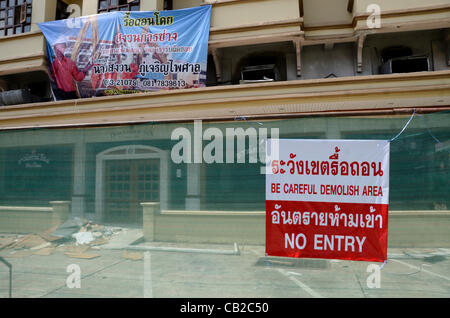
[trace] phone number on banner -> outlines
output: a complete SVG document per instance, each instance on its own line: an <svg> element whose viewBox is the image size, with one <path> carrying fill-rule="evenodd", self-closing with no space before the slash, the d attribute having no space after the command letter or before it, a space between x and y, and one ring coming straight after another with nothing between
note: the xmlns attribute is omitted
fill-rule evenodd
<svg viewBox="0 0 450 318"><path fill-rule="evenodd" d="M145 87L161 87L176 88L185 87L187 83L183 80L156 80L152 79L154 80L142 80L142 85ZM110 79L112 80L103 80L103 84L105 87L114 86L137 86L139 82L135 79L124 79L114 80Z"/></svg>

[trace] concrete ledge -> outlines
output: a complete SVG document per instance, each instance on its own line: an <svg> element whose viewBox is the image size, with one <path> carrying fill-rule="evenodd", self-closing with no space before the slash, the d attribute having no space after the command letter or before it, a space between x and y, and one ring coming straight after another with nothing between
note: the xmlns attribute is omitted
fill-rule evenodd
<svg viewBox="0 0 450 318"><path fill-rule="evenodd" d="M34 207L12 206L0 206L0 233L36 233L44 231L52 227L63 223L69 217L71 201L50 201L50 207Z"/></svg>
<svg viewBox="0 0 450 318"><path fill-rule="evenodd" d="M450 217L450 211L446 210L407 210L403 211L389 211L389 216L397 217L398 216L421 216L425 217L434 216L439 216Z"/></svg>
<svg viewBox="0 0 450 318"><path fill-rule="evenodd" d="M155 217L155 241L179 242L202 243L232 243L236 242L239 244L264 244L265 240L265 216L233 215L228 216L224 215L160 215Z"/></svg>
<svg viewBox="0 0 450 318"><path fill-rule="evenodd" d="M160 210L158 203L142 203L144 210L144 219L143 226L145 241L200 243L229 243L265 245L265 211L200 211ZM450 247L450 211L389 211L388 247Z"/></svg>
<svg viewBox="0 0 450 318"><path fill-rule="evenodd" d="M196 215L201 216L253 216L265 216L265 212L261 211L203 211L195 210L191 211L185 210L162 210L160 215L183 215L187 216L188 215L192 216Z"/></svg>
<svg viewBox="0 0 450 318"><path fill-rule="evenodd" d="M52 207L36 207L16 206L0 206L0 212L5 211L24 212L46 212L50 213L53 211Z"/></svg>
<svg viewBox="0 0 450 318"><path fill-rule="evenodd" d="M394 211L389 213L388 236L388 247L450 247L450 211Z"/></svg>
<svg viewBox="0 0 450 318"><path fill-rule="evenodd" d="M416 108L418 112L442 110L447 109L450 104L450 71L435 71L401 74L356 76L328 79L321 79L220 86L114 96L110 96L51 102L3 106L0 113L0 130L39 127L59 127L82 126L94 124L125 124L144 122L172 122L181 121L185 122L196 119L234 119L237 114L245 114L247 118L277 118L304 115L328 115L349 113L370 114L394 114L410 112L412 108Z"/></svg>

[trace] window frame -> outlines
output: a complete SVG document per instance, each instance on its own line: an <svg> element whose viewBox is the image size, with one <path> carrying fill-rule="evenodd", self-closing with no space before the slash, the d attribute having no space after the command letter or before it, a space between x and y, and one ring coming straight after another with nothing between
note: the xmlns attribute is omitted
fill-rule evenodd
<svg viewBox="0 0 450 318"><path fill-rule="evenodd" d="M4 36L8 36L30 32L31 31L32 13L32 0L0 0L0 37ZM9 23L9 19L12 19L12 23Z"/></svg>
<svg viewBox="0 0 450 318"><path fill-rule="evenodd" d="M125 4L120 4L120 0L104 0L99 0L98 3L97 9L97 13L101 14L102 13L117 11L140 11L141 4L140 0L127 1L127 3ZM135 6L139 6L139 10L133 10L131 9ZM102 7L102 6L106 1L106 8ZM113 1L117 4L112 4L112 1Z"/></svg>

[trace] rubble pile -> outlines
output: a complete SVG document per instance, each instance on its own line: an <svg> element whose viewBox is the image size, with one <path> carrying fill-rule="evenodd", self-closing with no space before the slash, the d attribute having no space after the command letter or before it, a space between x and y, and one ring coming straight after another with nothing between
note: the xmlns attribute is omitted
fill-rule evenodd
<svg viewBox="0 0 450 318"><path fill-rule="evenodd" d="M100 249L102 245L108 244L112 238L124 230L119 227L114 227L97 224L86 219L72 218L62 224L51 228L41 233L23 235L9 234L0 234L0 251L3 257L19 258L34 255L48 256L57 251L64 253L67 257L89 259L100 257L99 253L92 253Z"/></svg>

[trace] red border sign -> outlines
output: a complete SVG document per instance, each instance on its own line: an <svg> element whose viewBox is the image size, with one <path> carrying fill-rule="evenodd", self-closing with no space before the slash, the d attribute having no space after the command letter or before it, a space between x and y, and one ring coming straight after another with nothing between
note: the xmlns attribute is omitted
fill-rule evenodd
<svg viewBox="0 0 450 318"><path fill-rule="evenodd" d="M376 140L285 140L268 140L267 149L272 148L271 163L266 174L266 255L273 256L338 259L382 262L387 259L389 180L389 142ZM278 159L273 152L274 148L278 149Z"/></svg>

